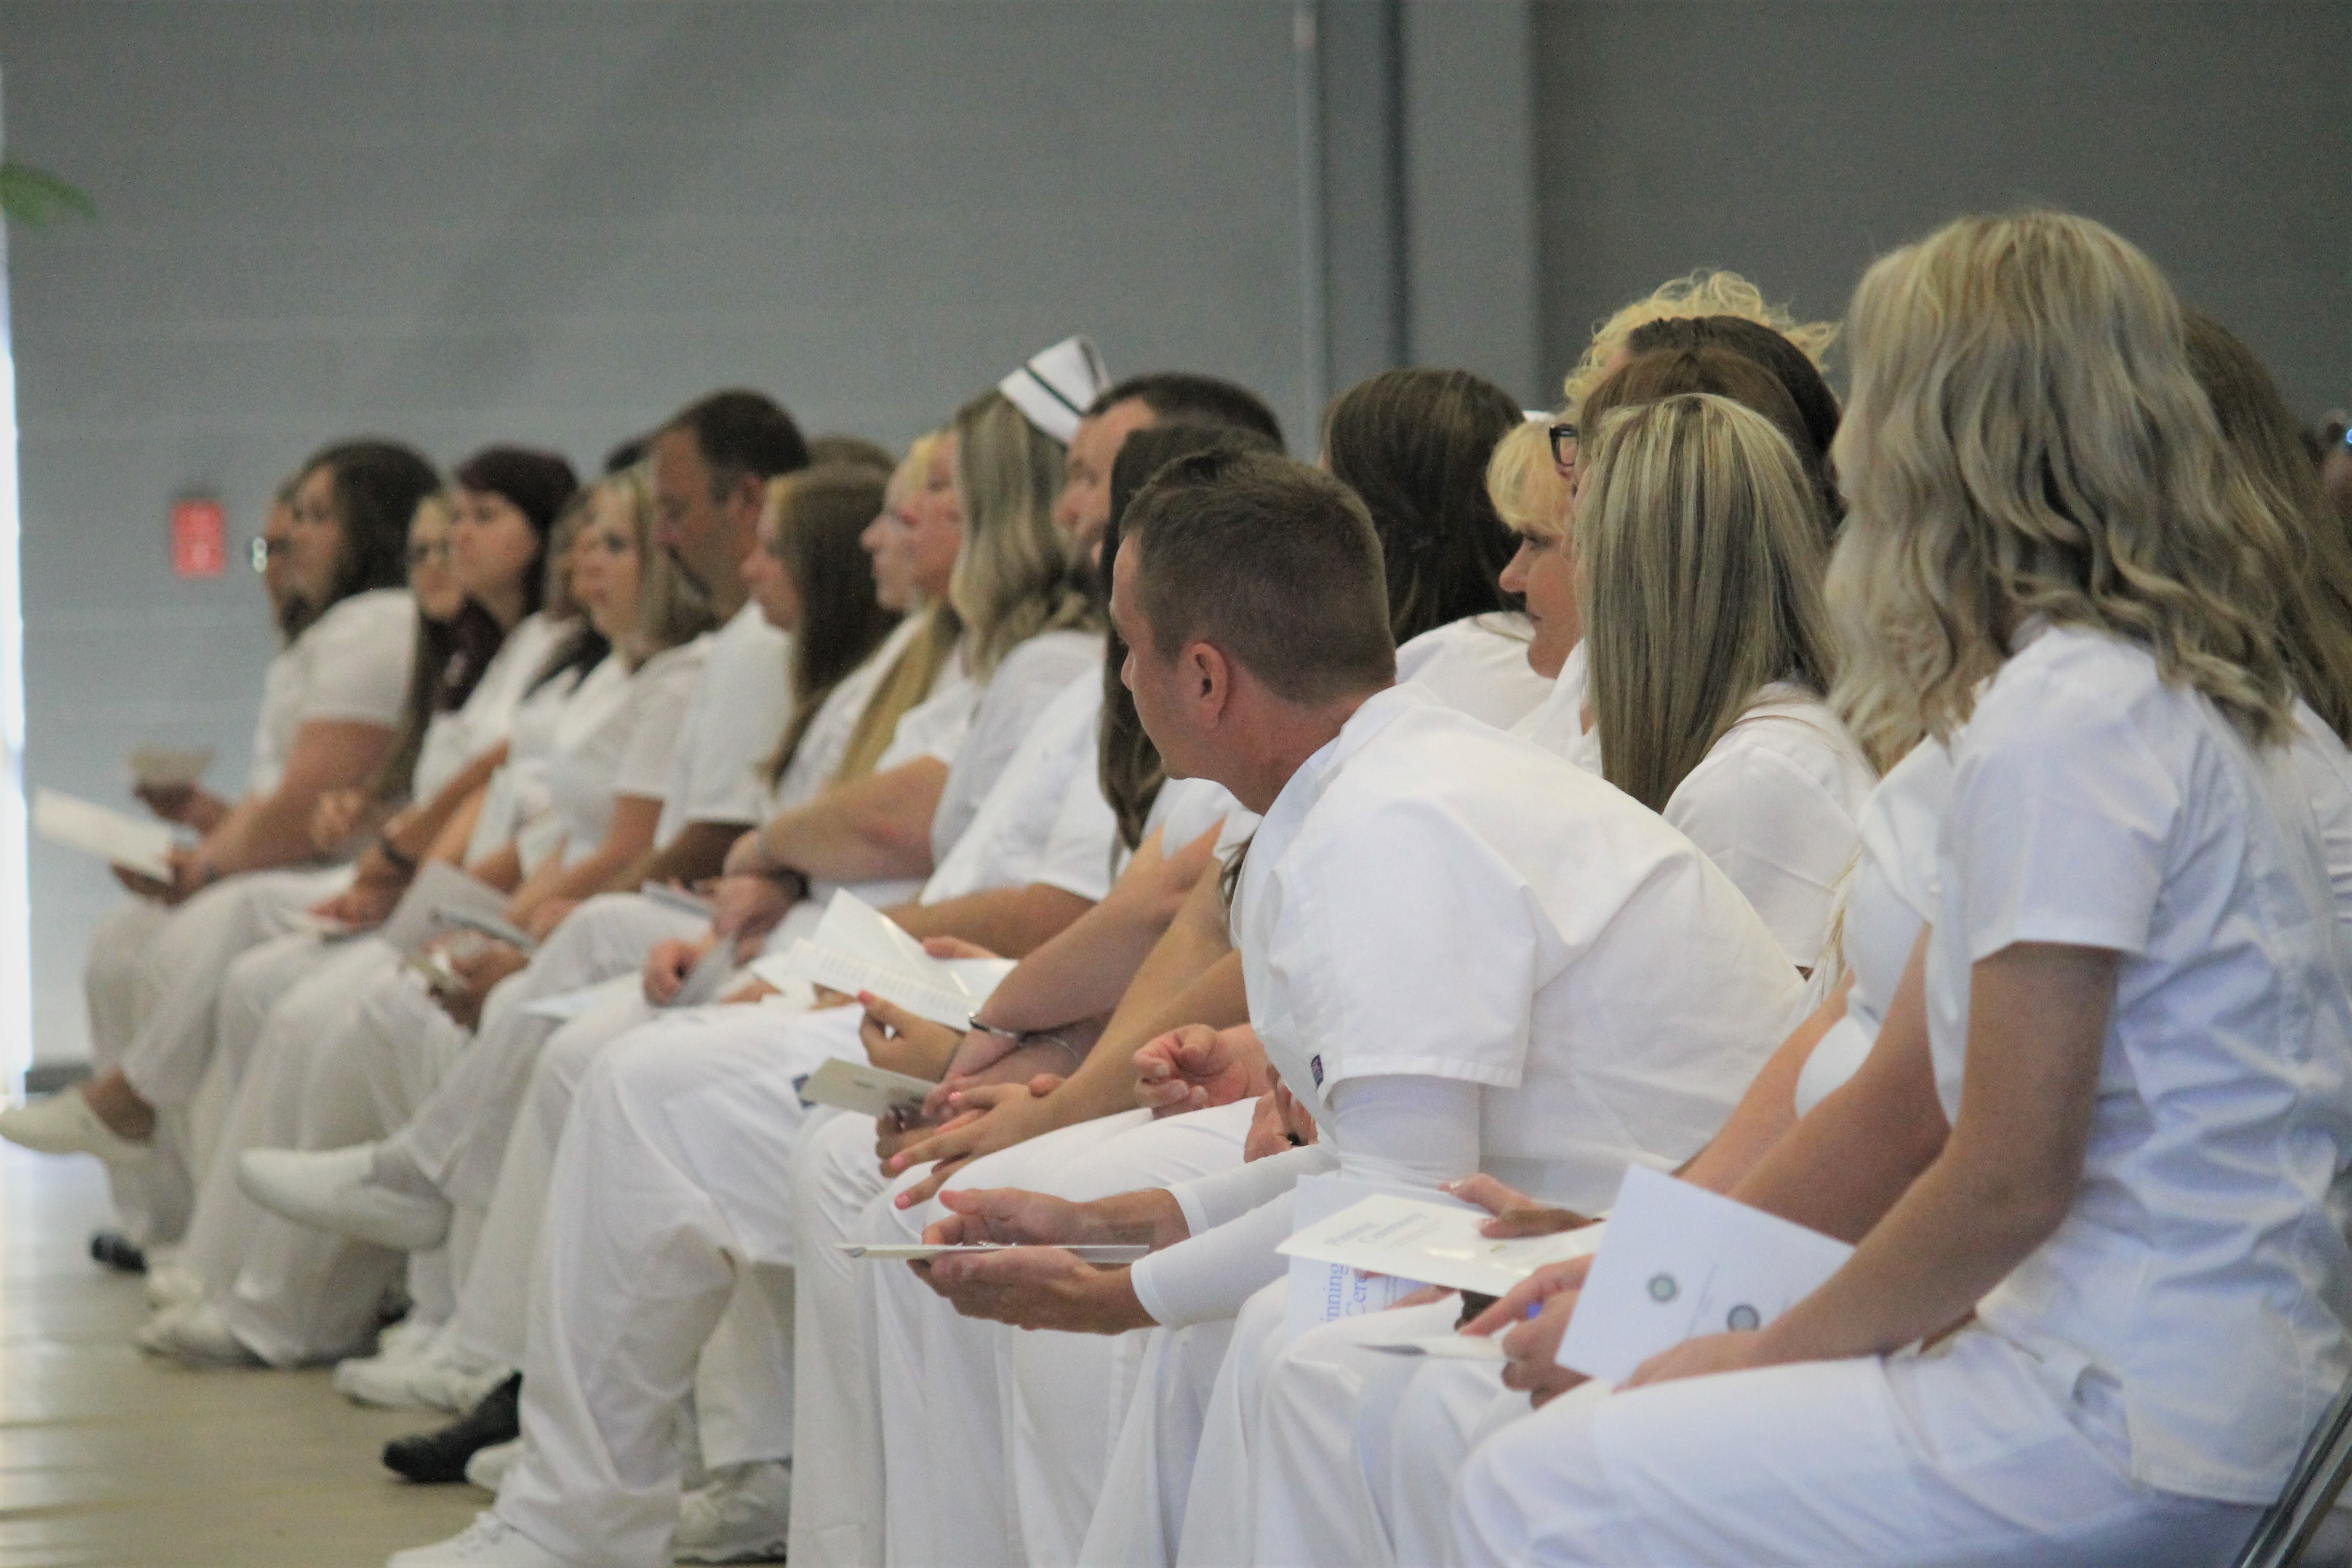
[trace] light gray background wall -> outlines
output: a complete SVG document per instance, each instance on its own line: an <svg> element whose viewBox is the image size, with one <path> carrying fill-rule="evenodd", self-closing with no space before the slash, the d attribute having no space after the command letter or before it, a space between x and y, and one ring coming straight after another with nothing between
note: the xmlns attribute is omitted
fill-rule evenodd
<svg viewBox="0 0 2352 1568"><path fill-rule="evenodd" d="M2041 201L2069 206L2114 226L2148 250L2185 293L2236 329L2272 365L2290 400L2309 416L2352 398L2352 8L2335 0L2189 3L2168 0L1940 0L1926 3L1775 0L1769 4L1650 4L1636 0L1556 0L1535 7L1544 368L1555 379L1574 362L1594 321L1663 279L1704 263L1738 268L1810 317L1837 317L1868 258L1958 213Z"/></svg>
<svg viewBox="0 0 2352 1568"><path fill-rule="evenodd" d="M1549 395L1595 317L1694 264L1736 265L1809 314L1835 314L1870 254L1962 208L2042 195L2117 223L2270 357L2306 412L2352 398L2352 216L2340 195L2352 141L2352 10L2334 4L1566 0L943 0L550 5L538 0L0 0L9 153L81 184L101 209L97 225L14 236L9 257L22 437L29 782L119 799L121 752L143 739L217 745L220 782L238 776L269 641L250 574L185 584L168 574L164 512L182 489L222 494L241 544L276 479L320 440L360 428L400 433L446 462L492 438L545 442L590 465L608 444L722 382L772 388L813 427L904 440L1032 349L1075 329L1094 334L1118 371L1184 364L1256 384L1310 447L1312 394L1400 359L1470 365L1533 403ZM89 929L114 895L86 861L34 845L36 1048L46 1058L83 1051L78 973Z"/></svg>

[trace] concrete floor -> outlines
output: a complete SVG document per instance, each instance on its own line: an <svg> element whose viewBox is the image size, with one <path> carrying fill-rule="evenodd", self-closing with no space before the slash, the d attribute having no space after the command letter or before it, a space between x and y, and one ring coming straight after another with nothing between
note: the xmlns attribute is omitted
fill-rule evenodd
<svg viewBox="0 0 2352 1568"><path fill-rule="evenodd" d="M146 1314L141 1280L103 1270L87 1258L87 1237L109 1216L103 1171L94 1160L44 1158L0 1142L0 1568L375 1568L390 1552L441 1539L463 1528L488 1497L469 1487L416 1488L396 1480L376 1460L385 1439L446 1420L436 1413L367 1411L331 1391L325 1371L190 1370L142 1355L129 1339Z"/></svg>

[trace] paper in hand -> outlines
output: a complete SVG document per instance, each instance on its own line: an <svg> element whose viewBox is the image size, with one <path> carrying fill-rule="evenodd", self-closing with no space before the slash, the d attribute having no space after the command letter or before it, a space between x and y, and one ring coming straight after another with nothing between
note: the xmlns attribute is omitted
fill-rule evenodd
<svg viewBox="0 0 2352 1568"><path fill-rule="evenodd" d="M1600 1244L1597 1226L1542 1237L1500 1239L1485 1237L1479 1227L1494 1216L1483 1209L1453 1201L1374 1193L1317 1223L1299 1229L1277 1249L1289 1257L1418 1279L1424 1282L1499 1297L1543 1265L1589 1254Z"/></svg>
<svg viewBox="0 0 2352 1568"><path fill-rule="evenodd" d="M125 761L136 786L143 790L163 790L191 787L199 782L215 755L211 748L182 750L143 746L131 752Z"/></svg>
<svg viewBox="0 0 2352 1568"><path fill-rule="evenodd" d="M1557 1354L1559 1364L1591 1377L1621 1384L1651 1356L1689 1339L1716 1332L1759 1329L1820 1286L1853 1254L1850 1245L1695 1185L1638 1165L1629 1170L1600 1248Z"/></svg>
<svg viewBox="0 0 2352 1568"><path fill-rule="evenodd" d="M835 892L814 932L784 952L763 957L752 965L752 973L774 985L792 979L805 980L850 995L866 991L930 1022L961 1030L1013 965L1009 960L941 961L924 952L919 941L846 889Z"/></svg>
<svg viewBox="0 0 2352 1568"><path fill-rule="evenodd" d="M1293 1251L1293 1244L1327 1226L1333 1218L1363 1202L1389 1197L1381 1187L1333 1173L1303 1176L1292 1188L1294 1236L1277 1250L1289 1255L1286 1305L1286 1332L1296 1334L1320 1323L1381 1311L1425 1283L1424 1278L1388 1268Z"/></svg>
<svg viewBox="0 0 2352 1568"><path fill-rule="evenodd" d="M47 840L103 858L110 863L166 883L173 879L170 854L177 839L171 825L134 816L46 787L36 790L32 811L33 829Z"/></svg>
<svg viewBox="0 0 2352 1568"><path fill-rule="evenodd" d="M720 940L706 952L683 981L677 993L664 1006L672 1009L696 1007L716 1002L735 970L733 940Z"/></svg>
<svg viewBox="0 0 2352 1568"><path fill-rule="evenodd" d="M921 1261L944 1255L992 1253L1014 1249L1016 1244L992 1242L936 1245L921 1244L835 1242L835 1248L850 1258L876 1261ZM1148 1255L1150 1247L1139 1244L1070 1244L1055 1248L1071 1254L1085 1262L1100 1265L1129 1264Z"/></svg>
<svg viewBox="0 0 2352 1568"><path fill-rule="evenodd" d="M503 923L508 896L446 861L427 861L422 866L401 900L377 934L403 956L412 956L435 936L457 924L460 914Z"/></svg>
<svg viewBox="0 0 2352 1568"><path fill-rule="evenodd" d="M799 1086L799 1098L806 1104L831 1106L858 1114L878 1118L903 1108L919 1107L938 1085L931 1081L860 1062L837 1058L829 1059Z"/></svg>

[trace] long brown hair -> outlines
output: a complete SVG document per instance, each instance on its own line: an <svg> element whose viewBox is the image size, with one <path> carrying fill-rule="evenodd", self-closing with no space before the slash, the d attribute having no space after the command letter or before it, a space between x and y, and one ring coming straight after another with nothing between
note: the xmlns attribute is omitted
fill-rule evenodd
<svg viewBox="0 0 2352 1568"><path fill-rule="evenodd" d="M887 475L866 466L834 462L769 481L769 504L773 521L772 552L798 591L802 610L792 653L793 712L767 773L772 784L782 779L820 710L840 683L869 658L901 617L877 602L871 563L859 540L882 507Z"/></svg>

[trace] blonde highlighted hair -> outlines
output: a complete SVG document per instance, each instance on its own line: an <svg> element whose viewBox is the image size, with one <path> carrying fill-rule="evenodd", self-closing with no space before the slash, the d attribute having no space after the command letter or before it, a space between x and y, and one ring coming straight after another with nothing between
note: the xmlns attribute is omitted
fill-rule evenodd
<svg viewBox="0 0 2352 1568"><path fill-rule="evenodd" d="M1568 482L1554 463L1549 437L1549 420L1524 420L1504 434L1496 445L1486 468L1485 483L1491 502L1499 517L1515 533L1538 541L1556 541L1563 534L1570 493Z"/></svg>
<svg viewBox="0 0 2352 1568"><path fill-rule="evenodd" d="M870 775L893 740L900 717L927 698L961 637L961 623L951 605L944 600L934 603L908 603L904 613L922 618L919 628L903 645L861 712L829 784L844 783ZM894 511L903 505L909 492L920 487L945 430L931 430L916 437L885 489L884 508Z"/></svg>
<svg viewBox="0 0 2352 1568"><path fill-rule="evenodd" d="M1014 647L1042 631L1094 625L1098 617L1076 574L1067 539L1051 517L1063 476L1065 448L1037 429L1002 392L991 391L959 408L951 423L957 444L955 468L965 532L948 595L967 636L966 662L975 679L984 682Z"/></svg>
<svg viewBox="0 0 2352 1568"><path fill-rule="evenodd" d="M2018 633L2033 618L2105 632L2147 647L2166 681L2200 691L2250 741L2274 743L2287 735L2292 692L2275 635L2284 575L2294 568L2287 527L2229 449L2185 355L2181 310L2169 286L2148 258L2102 225L2067 214L2032 212L1963 218L1874 263L1858 286L1848 320L1853 384L1835 457L1851 508L1829 577L1845 668L1835 698L1857 740L1913 728L1947 739L1969 719L1976 689L2007 659Z"/></svg>
<svg viewBox="0 0 2352 1568"><path fill-rule="evenodd" d="M1564 406L1572 416L1637 328L1658 320L1732 315L1780 331L1821 368L1842 329L1835 321L1799 322L1788 308L1769 303L1759 287L1732 270L1701 268L1660 285L1649 296L1623 306L1596 330L1588 349L1564 382Z"/></svg>
<svg viewBox="0 0 2352 1568"><path fill-rule="evenodd" d="M656 542L656 511L650 463L641 463L602 479L596 489L619 499L627 510L639 563L636 626L619 649L632 668L656 654L689 641L712 628L716 621L707 596L666 550Z"/></svg>
<svg viewBox="0 0 2352 1568"><path fill-rule="evenodd" d="M1825 554L1811 484L1788 439L1764 416L1724 396L1685 393L1606 415L1582 456L1573 529L1590 664L1590 695L1608 780L1654 810L1662 810L1682 781L1771 683L1786 682L1825 695L1834 675L1833 638L1821 593Z"/></svg>

